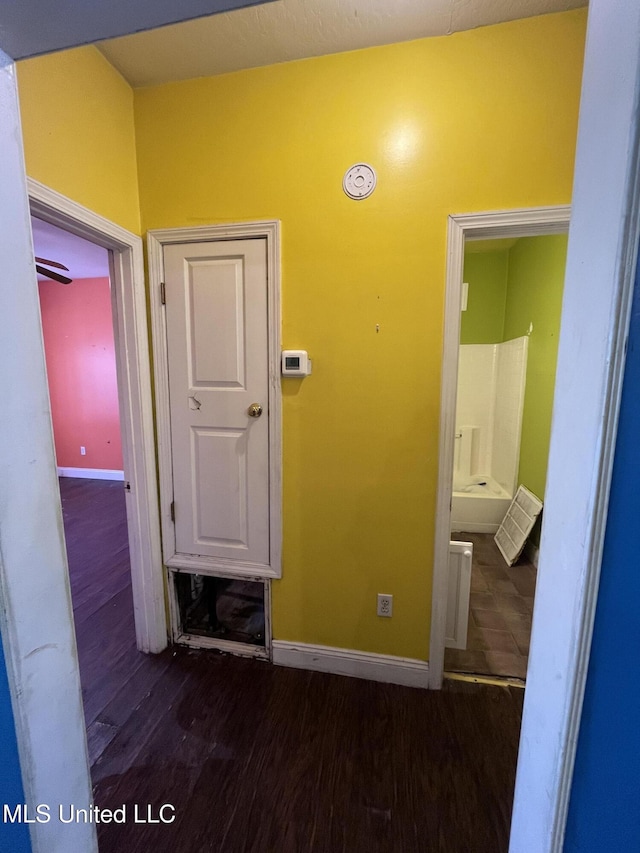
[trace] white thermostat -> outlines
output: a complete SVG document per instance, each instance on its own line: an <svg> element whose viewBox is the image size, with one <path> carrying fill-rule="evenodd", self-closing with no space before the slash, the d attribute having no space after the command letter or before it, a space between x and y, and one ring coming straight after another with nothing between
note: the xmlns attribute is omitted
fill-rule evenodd
<svg viewBox="0 0 640 853"><path fill-rule="evenodd" d="M307 351L297 350L284 350L282 353L281 370L283 376L294 377L303 377L311 374L311 360L309 359Z"/></svg>

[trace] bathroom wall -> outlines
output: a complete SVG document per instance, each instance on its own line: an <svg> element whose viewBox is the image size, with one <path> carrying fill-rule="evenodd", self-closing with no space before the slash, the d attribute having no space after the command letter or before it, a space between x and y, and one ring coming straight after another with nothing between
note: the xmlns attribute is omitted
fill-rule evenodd
<svg viewBox="0 0 640 853"><path fill-rule="evenodd" d="M509 253L509 270L505 314L504 339L527 334L530 328L526 394L524 404L519 473L519 480L540 498L544 498L549 447L564 277L568 239L566 235L552 235L544 237L519 239Z"/></svg>
<svg viewBox="0 0 640 853"><path fill-rule="evenodd" d="M472 242L465 251L463 280L469 284L467 310L461 313L460 344L475 344L496 343L502 341L504 328L509 250L478 251ZM491 241L491 245L497 244L501 241Z"/></svg>
<svg viewBox="0 0 640 853"><path fill-rule="evenodd" d="M464 344L505 341L524 335L529 336L529 345L518 480L540 497L544 497L552 411L567 241L567 235L550 235L542 237L520 238L505 250L504 241L495 241L496 251L474 252L473 244L465 255L464 278L469 284L468 310L461 315L461 340Z"/></svg>

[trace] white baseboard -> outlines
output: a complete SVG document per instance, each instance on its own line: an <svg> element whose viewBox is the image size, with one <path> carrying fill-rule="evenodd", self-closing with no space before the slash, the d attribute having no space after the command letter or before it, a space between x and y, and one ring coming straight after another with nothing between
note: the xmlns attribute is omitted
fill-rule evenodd
<svg viewBox="0 0 640 853"><path fill-rule="evenodd" d="M527 559L538 569L539 552L539 548L535 544L530 541L525 544L524 553Z"/></svg>
<svg viewBox="0 0 640 853"><path fill-rule="evenodd" d="M57 467L58 477L86 478L91 479L114 480L124 481L124 473L122 470L102 469L79 468L67 467Z"/></svg>
<svg viewBox="0 0 640 853"><path fill-rule="evenodd" d="M380 654L310 644L273 640L272 645L272 660L275 665L318 671L419 688L428 688L428 662Z"/></svg>

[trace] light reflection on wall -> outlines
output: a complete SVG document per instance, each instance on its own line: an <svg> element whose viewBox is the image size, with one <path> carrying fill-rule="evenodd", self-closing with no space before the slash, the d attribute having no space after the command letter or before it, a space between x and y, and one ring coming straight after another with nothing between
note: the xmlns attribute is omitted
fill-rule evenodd
<svg viewBox="0 0 640 853"><path fill-rule="evenodd" d="M420 128L412 122L405 121L394 126L388 134L384 142L384 154L392 166L400 167L409 165L416 160L423 147L423 140Z"/></svg>

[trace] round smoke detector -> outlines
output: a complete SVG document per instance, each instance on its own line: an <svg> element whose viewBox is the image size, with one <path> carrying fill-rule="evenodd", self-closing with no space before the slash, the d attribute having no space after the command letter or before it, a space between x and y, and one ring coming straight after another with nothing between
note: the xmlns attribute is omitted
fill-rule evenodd
<svg viewBox="0 0 640 853"><path fill-rule="evenodd" d="M345 174L343 180L343 188L345 193L352 199L359 200L366 198L371 195L376 186L376 173L372 166L365 163L358 163L349 168Z"/></svg>

